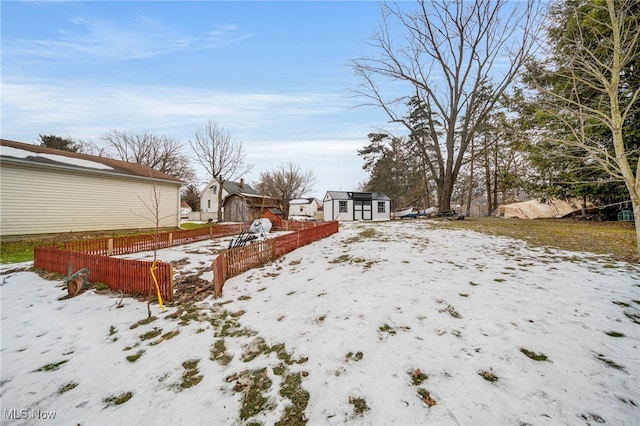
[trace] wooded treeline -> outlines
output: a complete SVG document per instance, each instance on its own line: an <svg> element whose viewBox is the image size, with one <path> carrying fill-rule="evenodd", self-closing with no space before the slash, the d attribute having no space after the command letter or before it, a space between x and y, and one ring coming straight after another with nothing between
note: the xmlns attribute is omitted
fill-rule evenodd
<svg viewBox="0 0 640 426"><path fill-rule="evenodd" d="M361 189L388 193L395 208L437 206L442 213L454 207L469 215L471 200L483 202L489 214L500 204L528 198L572 198L598 206L623 202L633 208L637 226L640 203L640 109L637 102L640 89L640 57L637 38L640 33L640 3L632 0L559 0L545 8L538 2L418 0L414 8L406 4L382 6L383 23L370 40L374 55L353 61L353 69L361 78L362 85L355 89L367 105L376 105L389 116L390 129L369 134L369 144L358 151L370 176Z"/></svg>

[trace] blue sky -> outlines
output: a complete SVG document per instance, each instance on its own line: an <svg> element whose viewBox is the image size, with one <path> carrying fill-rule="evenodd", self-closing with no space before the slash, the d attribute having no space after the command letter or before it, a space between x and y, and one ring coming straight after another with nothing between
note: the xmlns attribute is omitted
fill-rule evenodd
<svg viewBox="0 0 640 426"><path fill-rule="evenodd" d="M25 2L1 1L2 69L1 80L2 138L34 143L42 133L97 142L110 129L166 134L183 142L186 150L196 130L212 119L241 142L254 169L245 179L255 183L260 173L290 161L316 174L317 182L311 195L322 197L327 190L353 190L367 177L356 151L368 143L367 134L386 125L386 117L375 108L354 108L359 102L350 91L358 82L347 62L371 52L366 40L381 22L380 3L371 1L332 1L236 2L208 1L186 2L108 1L100 2Z"/></svg>

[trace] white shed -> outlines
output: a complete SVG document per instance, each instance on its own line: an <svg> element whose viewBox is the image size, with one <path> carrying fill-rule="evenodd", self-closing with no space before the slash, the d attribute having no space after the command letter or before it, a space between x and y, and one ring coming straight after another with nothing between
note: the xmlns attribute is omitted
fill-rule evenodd
<svg viewBox="0 0 640 426"><path fill-rule="evenodd" d="M359 192L337 191L328 191L325 196L323 202L324 220L329 221L337 220L342 221L365 220L390 220L391 216L391 199L385 194L378 192Z"/></svg>
<svg viewBox="0 0 640 426"><path fill-rule="evenodd" d="M16 236L37 234L155 228L157 216L161 228L174 228L179 226L180 214L180 188L182 183L179 179L142 165L94 156L53 149L1 139L0 144L0 236Z"/></svg>

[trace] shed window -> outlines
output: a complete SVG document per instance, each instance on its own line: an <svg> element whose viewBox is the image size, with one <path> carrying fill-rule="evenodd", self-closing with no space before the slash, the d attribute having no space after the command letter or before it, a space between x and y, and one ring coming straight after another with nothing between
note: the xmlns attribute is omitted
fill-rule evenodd
<svg viewBox="0 0 640 426"><path fill-rule="evenodd" d="M347 213L348 211L347 205L347 201L339 201L339 213Z"/></svg>
<svg viewBox="0 0 640 426"><path fill-rule="evenodd" d="M377 205L377 212L380 213L385 213L385 202L378 202Z"/></svg>

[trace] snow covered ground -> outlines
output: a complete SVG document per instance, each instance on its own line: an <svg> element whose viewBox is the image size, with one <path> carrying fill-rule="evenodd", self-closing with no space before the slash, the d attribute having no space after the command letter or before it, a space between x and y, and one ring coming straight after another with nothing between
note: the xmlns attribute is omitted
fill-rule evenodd
<svg viewBox="0 0 640 426"><path fill-rule="evenodd" d="M286 416L285 425L305 416L311 425L365 424L370 425L574 425L589 424L638 425L640 418L640 267L598 256L529 246L523 241L485 236L474 232L446 229L446 222L416 221L341 224L339 233L295 251L273 263L226 281L222 299L209 299L160 311L158 304L150 306L155 319L147 322L147 304L128 297L118 309L118 297L91 290L66 301L59 281L46 281L31 271L7 272L18 265L4 265L1 288L1 383L2 424L103 424L196 425L273 424ZM176 263L177 273L211 280L210 262L218 243L207 241L160 251L159 258Z"/></svg>

